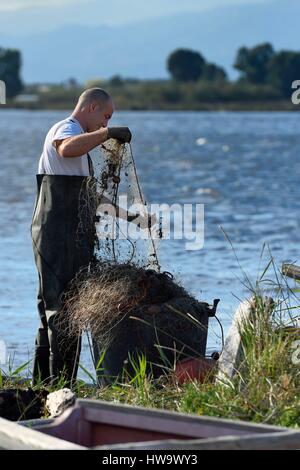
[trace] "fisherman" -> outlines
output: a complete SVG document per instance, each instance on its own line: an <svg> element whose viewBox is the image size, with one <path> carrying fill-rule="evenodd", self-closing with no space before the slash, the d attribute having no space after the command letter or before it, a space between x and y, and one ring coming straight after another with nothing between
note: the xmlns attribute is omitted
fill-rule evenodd
<svg viewBox="0 0 300 470"><path fill-rule="evenodd" d="M39 279L38 306L40 322L35 344L35 354L33 370L33 383L40 381L53 384L62 378L69 384L76 378L81 344L81 338L70 338L64 328L59 328L62 293L81 268L86 266L92 261L94 250L94 243L88 233L78 241L79 207L80 195L85 182L93 178L93 164L89 152L112 137L121 143L130 143L131 133L128 127L107 127L114 111L114 105L111 96L101 88L92 88L84 91L81 95L74 110L70 116L52 126L46 137L39 163L37 178L37 194L31 229L34 253Z"/></svg>

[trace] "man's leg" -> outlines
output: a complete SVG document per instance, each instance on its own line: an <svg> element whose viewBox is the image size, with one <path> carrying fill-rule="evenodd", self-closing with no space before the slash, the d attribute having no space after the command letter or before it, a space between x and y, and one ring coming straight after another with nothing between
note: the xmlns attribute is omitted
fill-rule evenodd
<svg viewBox="0 0 300 470"><path fill-rule="evenodd" d="M36 263L41 282L41 294L44 302L49 348L49 373L53 382L59 380L64 371L68 381L76 377L81 343L79 338L70 338L68 327L59 321L59 315L61 315L61 296L81 267L88 265L93 254L93 245L90 240L88 226L87 235L78 240L78 228L82 221L79 216L82 194L86 191L86 197L90 196L86 188L86 184L89 178L58 175L38 175L38 192L31 230ZM86 201L84 196L82 201Z"/></svg>
<svg viewBox="0 0 300 470"><path fill-rule="evenodd" d="M70 335L68 325L61 318L61 314L58 309L56 310L47 310L48 337L50 348L50 375L52 384L56 383L61 379L66 383L63 385L70 387L76 379L78 368L81 349L81 337L79 336Z"/></svg>
<svg viewBox="0 0 300 470"><path fill-rule="evenodd" d="M65 379L65 384L70 386L72 381L76 379L79 358L81 346L80 338L71 336L69 332L70 328L66 321L61 320L63 314L61 302L61 296L68 283L62 281L51 267L38 252L36 255L36 263L39 275L40 284L38 305L41 319L41 325L39 329L36 344L36 355L34 367L34 374L35 380L48 378L51 384L57 383L61 379ZM65 274L61 268L61 275ZM65 263L67 269L68 264Z"/></svg>
<svg viewBox="0 0 300 470"><path fill-rule="evenodd" d="M33 386L41 382L41 381L46 384L49 379L50 374L49 363L49 353L50 355L48 336L48 329L47 320L46 316L44 303L41 292L41 287L39 290L37 301L37 305L40 318L40 326L39 326L35 342L35 353L33 369Z"/></svg>

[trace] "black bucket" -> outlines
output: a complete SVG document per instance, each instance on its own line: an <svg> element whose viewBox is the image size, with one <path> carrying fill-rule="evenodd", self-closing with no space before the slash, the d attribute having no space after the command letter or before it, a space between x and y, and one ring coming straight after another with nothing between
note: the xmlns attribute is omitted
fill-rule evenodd
<svg viewBox="0 0 300 470"><path fill-rule="evenodd" d="M174 369L174 365L180 360L197 357L205 357L206 349L209 317L213 316L216 308L211 308L208 303L198 301L188 296L171 298L164 303L141 307L128 313L112 330L112 338L97 372L98 380L101 385L107 385L120 378L124 373L130 377L134 377L136 373L135 367L138 363L140 357L145 356L147 363L147 373L151 373L154 379ZM100 344L93 340L95 360L96 364L104 351Z"/></svg>

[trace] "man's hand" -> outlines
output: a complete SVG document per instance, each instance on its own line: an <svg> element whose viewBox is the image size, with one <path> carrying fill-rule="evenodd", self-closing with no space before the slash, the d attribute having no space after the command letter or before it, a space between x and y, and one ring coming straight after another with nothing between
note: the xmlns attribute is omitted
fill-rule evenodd
<svg viewBox="0 0 300 470"><path fill-rule="evenodd" d="M118 140L121 143L128 143L131 141L132 135L128 127L109 127L108 130L107 139L111 139L110 138Z"/></svg>

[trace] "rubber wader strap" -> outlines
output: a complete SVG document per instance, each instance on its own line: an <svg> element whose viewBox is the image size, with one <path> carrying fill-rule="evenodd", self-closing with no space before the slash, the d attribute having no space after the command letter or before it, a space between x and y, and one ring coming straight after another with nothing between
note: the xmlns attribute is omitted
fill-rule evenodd
<svg viewBox="0 0 300 470"><path fill-rule="evenodd" d="M87 155L89 169L89 172L91 177L94 177L94 168L92 160L90 155L89 154L88 152ZM69 120L74 123L76 122L72 119Z"/></svg>
<svg viewBox="0 0 300 470"><path fill-rule="evenodd" d="M92 160L90 155L89 154L88 152L87 154L88 161L90 176L93 177L94 177L94 168Z"/></svg>

